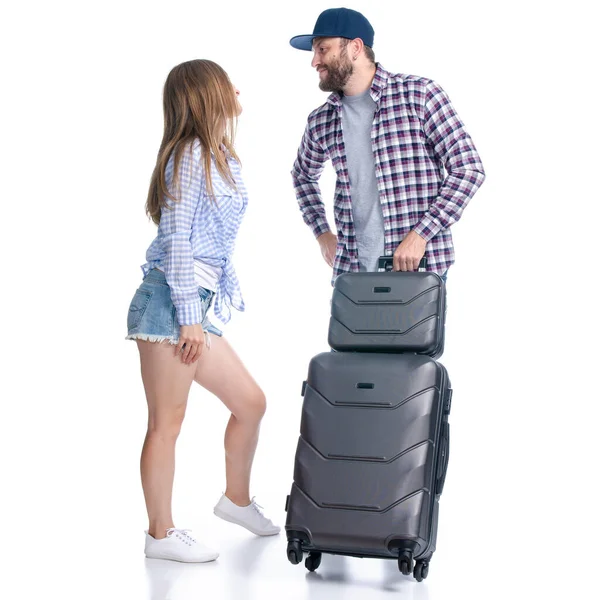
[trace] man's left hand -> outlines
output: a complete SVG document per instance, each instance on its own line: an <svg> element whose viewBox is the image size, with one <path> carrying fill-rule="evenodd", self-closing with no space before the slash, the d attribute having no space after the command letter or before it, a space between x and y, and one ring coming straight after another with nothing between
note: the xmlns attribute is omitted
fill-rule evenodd
<svg viewBox="0 0 600 600"><path fill-rule="evenodd" d="M416 271L423 256L424 256L427 242L419 235L415 231L410 231L397 248L393 255L393 271Z"/></svg>

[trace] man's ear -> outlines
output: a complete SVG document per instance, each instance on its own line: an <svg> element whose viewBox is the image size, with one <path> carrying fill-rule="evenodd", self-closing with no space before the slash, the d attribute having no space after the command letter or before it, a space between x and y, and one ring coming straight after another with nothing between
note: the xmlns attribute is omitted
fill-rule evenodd
<svg viewBox="0 0 600 600"><path fill-rule="evenodd" d="M351 41L349 45L351 50L350 55L352 60L356 60L363 50L364 48L364 41L360 38L356 38Z"/></svg>

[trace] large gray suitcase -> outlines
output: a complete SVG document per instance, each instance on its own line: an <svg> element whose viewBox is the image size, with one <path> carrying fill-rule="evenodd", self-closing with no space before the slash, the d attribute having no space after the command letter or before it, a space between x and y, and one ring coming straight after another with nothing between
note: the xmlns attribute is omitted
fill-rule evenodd
<svg viewBox="0 0 600 600"><path fill-rule="evenodd" d="M436 544L439 498L443 488L448 460L449 442L450 382L445 367L428 356L408 354L337 353L326 352L313 357L303 389L304 396L300 436L296 454L293 485L286 504L287 515L286 524L288 559L294 564L299 563L307 551L306 567L311 571L319 566L322 553L396 559L403 574L412 573L419 582L426 576Z"/></svg>
<svg viewBox="0 0 600 600"><path fill-rule="evenodd" d="M444 347L446 300L445 284L440 276L432 272L382 272L349 273L340 275L335 282L332 300L328 339L329 346L337 351L386 352L411 352L425 354L437 358L442 355ZM380 264L385 265L389 258L381 257Z"/></svg>

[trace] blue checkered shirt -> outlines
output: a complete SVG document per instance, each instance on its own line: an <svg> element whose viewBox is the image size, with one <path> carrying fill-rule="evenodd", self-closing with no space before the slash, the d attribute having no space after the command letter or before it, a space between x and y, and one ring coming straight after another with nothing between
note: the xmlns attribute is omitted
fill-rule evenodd
<svg viewBox="0 0 600 600"><path fill-rule="evenodd" d="M385 255L391 256L404 237L413 230L427 241L426 252L428 270L444 273L454 261L454 251L450 226L459 220L464 209L485 178L483 166L473 142L443 89L434 81L419 76L389 73L379 63L369 92L376 108L371 134L377 182L384 223ZM330 230L318 183L326 162L330 159L337 176L334 203L334 213L338 242L333 271L332 284L340 273L359 271L357 242L352 215L351 188L341 122L342 103L340 93L332 93L324 104L310 114L292 171L293 182L303 219L316 237Z"/></svg>
<svg viewBox="0 0 600 600"><path fill-rule="evenodd" d="M179 167L179 190L173 190L171 186L173 175L173 155L169 161L165 171L166 184L171 192L179 201L168 200L168 208L162 210L157 236L146 252L146 263L141 267L144 275L154 267L164 271L180 326L202 323L201 303L194 272L194 259L222 269L222 274L217 286L215 301L215 315L225 324L231 319L231 306L242 312L245 308L238 279L231 261L237 233L247 206L247 192L242 180L240 164L229 156L228 162L238 190L233 189L223 180L215 166L213 157L211 168L212 184L216 202L208 197L203 173L200 144L197 140L183 152Z"/></svg>

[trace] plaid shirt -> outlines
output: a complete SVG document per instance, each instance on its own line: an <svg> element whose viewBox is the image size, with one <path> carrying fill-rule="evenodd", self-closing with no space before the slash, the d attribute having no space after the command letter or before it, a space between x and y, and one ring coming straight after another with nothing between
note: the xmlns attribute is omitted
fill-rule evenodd
<svg viewBox="0 0 600 600"><path fill-rule="evenodd" d="M370 92L376 108L371 134L379 196L382 208L385 232L385 255L390 256L408 233L413 230L426 240L427 270L444 273L455 260L450 226L458 220L468 202L485 178L483 166L472 141L442 88L432 80L411 75L391 74L378 64ZM337 176L334 204L334 213L338 240L332 282L343 272L359 271L357 244L352 215L351 190L341 122L342 103L340 93L332 93L324 104L310 114L292 171L293 182L303 219L317 237L330 230L318 183L326 161L331 160Z"/></svg>

